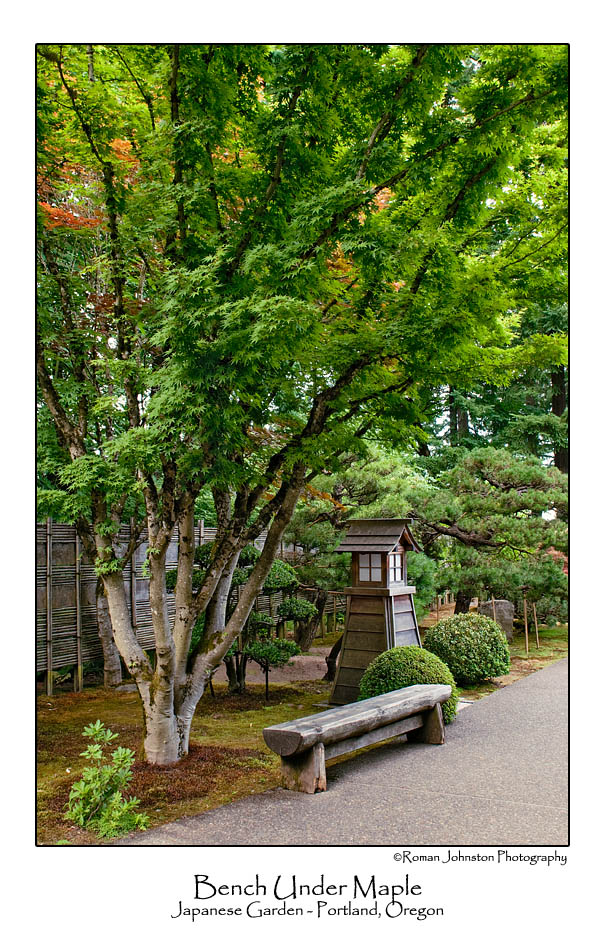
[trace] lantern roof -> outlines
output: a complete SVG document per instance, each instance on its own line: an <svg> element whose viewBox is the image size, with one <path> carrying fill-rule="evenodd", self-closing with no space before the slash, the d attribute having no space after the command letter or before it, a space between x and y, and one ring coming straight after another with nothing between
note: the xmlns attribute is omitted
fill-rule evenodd
<svg viewBox="0 0 606 950"><path fill-rule="evenodd" d="M421 551L410 531L411 519L405 517L401 519L359 519L348 522L348 529L346 537L336 549L336 553L353 552L366 552L389 553L400 543L407 550Z"/></svg>

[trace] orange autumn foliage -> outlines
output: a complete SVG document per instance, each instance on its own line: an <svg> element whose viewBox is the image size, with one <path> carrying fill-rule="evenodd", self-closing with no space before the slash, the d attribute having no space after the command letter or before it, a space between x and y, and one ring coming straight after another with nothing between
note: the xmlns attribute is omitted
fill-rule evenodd
<svg viewBox="0 0 606 950"><path fill-rule="evenodd" d="M46 221L46 227L50 229L61 227L73 229L90 229L95 228L101 225L103 220L101 215L83 215L65 208L62 208L51 205L47 202L41 201L40 206L45 213Z"/></svg>
<svg viewBox="0 0 606 950"><path fill-rule="evenodd" d="M115 139L110 143L110 147L115 155L119 160L139 165L139 160L132 153L132 145L129 141L121 139Z"/></svg>
<svg viewBox="0 0 606 950"><path fill-rule="evenodd" d="M322 500L330 502L336 509L345 511L347 507L342 504L329 493L317 489L312 485L307 485L302 496L303 500L309 501L316 500Z"/></svg>

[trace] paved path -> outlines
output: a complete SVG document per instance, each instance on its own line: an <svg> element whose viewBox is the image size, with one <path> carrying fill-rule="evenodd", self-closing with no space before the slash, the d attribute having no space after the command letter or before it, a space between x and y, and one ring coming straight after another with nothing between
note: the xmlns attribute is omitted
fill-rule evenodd
<svg viewBox="0 0 606 950"><path fill-rule="evenodd" d="M328 791L314 796L277 789L116 842L121 845L333 845L457 846L472 845L513 846L562 846L568 843L567 795L568 735L568 665L565 659L528 676L463 709L447 730L444 746L390 744L327 767Z"/></svg>

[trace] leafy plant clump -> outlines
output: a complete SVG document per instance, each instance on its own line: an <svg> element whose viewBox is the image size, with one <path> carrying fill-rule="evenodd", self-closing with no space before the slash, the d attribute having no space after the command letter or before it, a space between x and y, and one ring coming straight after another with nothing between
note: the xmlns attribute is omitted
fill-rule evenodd
<svg viewBox="0 0 606 950"><path fill-rule="evenodd" d="M294 641L280 638L262 637L246 645L244 649L245 653L252 659L263 666L267 665L269 668L284 666L292 657L301 653L300 648Z"/></svg>
<svg viewBox="0 0 606 950"><path fill-rule="evenodd" d="M315 605L304 599L293 597L287 597L278 607L278 613L280 617L287 620L302 621L307 621L317 616L318 611Z"/></svg>
<svg viewBox="0 0 606 950"><path fill-rule="evenodd" d="M446 684L452 687L452 696L441 705L445 724L452 722L455 718L459 693L452 674L445 663L428 650L411 645L393 648L379 655L367 668L361 679L359 696L360 700L379 695L406 687L421 684Z"/></svg>
<svg viewBox="0 0 606 950"><path fill-rule="evenodd" d="M93 764L84 768L82 778L73 784L70 792L68 805L65 816L67 820L94 831L99 837L115 837L146 828L149 821L148 816L135 812L140 803L139 799L133 797L125 799L122 793L132 779L132 765L135 753L130 749L119 747L109 754L105 748L118 737L98 720L84 728L82 735L92 741L81 755Z"/></svg>
<svg viewBox="0 0 606 950"><path fill-rule="evenodd" d="M510 653L506 637L501 628L493 619L475 614L461 614L444 619L431 628L426 635L424 642L425 647L446 663L458 684L471 684L508 673L510 668Z"/></svg>

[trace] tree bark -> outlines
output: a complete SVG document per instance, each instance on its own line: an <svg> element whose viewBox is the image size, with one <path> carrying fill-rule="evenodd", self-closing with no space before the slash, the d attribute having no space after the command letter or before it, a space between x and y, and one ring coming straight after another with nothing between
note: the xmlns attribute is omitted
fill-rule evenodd
<svg viewBox="0 0 606 950"><path fill-rule="evenodd" d="M193 597L192 586L195 552L194 507L192 500L186 507L179 521L179 540L177 578L175 588L175 600L176 610L173 631L175 650L176 679L179 684L185 676L192 632L195 622L196 616L192 606Z"/></svg>
<svg viewBox="0 0 606 950"><path fill-rule="evenodd" d="M142 677L150 680L152 673L151 665L145 653L137 641L131 620L122 573L116 572L102 576L116 644L129 673L133 676L138 683Z"/></svg>
<svg viewBox="0 0 606 950"><path fill-rule="evenodd" d="M327 682L334 682L336 674L337 660L343 644L343 634L334 644L330 652L325 659L327 670L323 680Z"/></svg>
<svg viewBox="0 0 606 950"><path fill-rule="evenodd" d="M469 611L469 607L471 602L471 596L464 592L460 591L456 594L455 608L454 612L455 614L466 613Z"/></svg>
<svg viewBox="0 0 606 950"><path fill-rule="evenodd" d="M88 66L88 78L90 82L95 82L94 57L94 52L92 44L87 44L86 47Z"/></svg>
<svg viewBox="0 0 606 950"><path fill-rule="evenodd" d="M459 443L469 435L469 416L467 410L463 407L459 406L457 409L457 441Z"/></svg>
<svg viewBox="0 0 606 950"><path fill-rule="evenodd" d="M551 408L554 415L561 417L564 413L567 407L566 372L564 367L560 367L551 374L552 394ZM565 474L569 474L569 449L567 446L555 447L554 456L554 463L557 468Z"/></svg>
<svg viewBox="0 0 606 950"><path fill-rule="evenodd" d="M327 591L320 589L317 593L315 604L318 612L316 616L308 620L295 623L295 639L302 652L308 651L312 644L323 614L327 598Z"/></svg>
<svg viewBox="0 0 606 950"><path fill-rule="evenodd" d="M105 595L102 582L98 580L96 594L96 605L98 630L103 652L104 662L104 687L116 687L122 682L122 672L120 655L115 642L113 629L109 612L108 601Z"/></svg>
<svg viewBox="0 0 606 950"><path fill-rule="evenodd" d="M132 625L121 571L106 575L103 578L117 645L129 671L134 677L142 700L144 713L144 751L146 760L158 765L174 764L187 754L191 719L182 722L175 713L174 702L174 644L172 665L166 638L169 634L167 613L158 589L160 570L163 584L163 555L150 560L150 599L156 644L157 665L154 672L145 653L137 641ZM163 633L160 628L164 620L166 624Z"/></svg>
<svg viewBox="0 0 606 950"><path fill-rule="evenodd" d="M224 658L224 662L228 680L228 690L230 693L234 693L238 691L238 677L235 657L229 656Z"/></svg>
<svg viewBox="0 0 606 950"><path fill-rule="evenodd" d="M458 421L457 412L455 404L454 389L449 385L448 392L449 431L450 446L455 446L458 441L458 429L457 425Z"/></svg>

